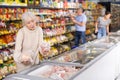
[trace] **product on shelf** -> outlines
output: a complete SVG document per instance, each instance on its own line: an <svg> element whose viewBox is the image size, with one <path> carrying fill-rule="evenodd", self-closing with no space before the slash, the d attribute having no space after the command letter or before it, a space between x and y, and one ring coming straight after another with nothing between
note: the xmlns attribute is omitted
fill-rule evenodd
<svg viewBox="0 0 120 80"><path fill-rule="evenodd" d="M87 29L86 31L86 35L92 34L91 33L90 29Z"/></svg>
<svg viewBox="0 0 120 80"><path fill-rule="evenodd" d="M44 59L51 57L58 55L58 51L57 48L53 47L51 47L50 52L46 53L48 54L44 56L43 54L43 58L46 58Z"/></svg>
<svg viewBox="0 0 120 80"><path fill-rule="evenodd" d="M26 11L26 9L24 8L0 8L1 12L0 15L0 19L7 21L10 20L20 20L21 18L22 13Z"/></svg>
<svg viewBox="0 0 120 80"><path fill-rule="evenodd" d="M71 32L76 30L75 27L76 26L66 26L66 30L67 32Z"/></svg>
<svg viewBox="0 0 120 80"><path fill-rule="evenodd" d="M13 35L11 34L12 35L8 34L10 35L0 36L1 40L0 38L0 45L8 44L9 43L14 42L14 33Z"/></svg>
<svg viewBox="0 0 120 80"><path fill-rule="evenodd" d="M51 45L57 44L58 43L62 43L69 40L68 39L65 35L61 35L59 36L51 37L50 39L50 37L43 39Z"/></svg>
<svg viewBox="0 0 120 80"><path fill-rule="evenodd" d="M5 5L10 6L27 6L27 0L1 0L0 3L2 5L4 5L7 6Z"/></svg>
<svg viewBox="0 0 120 80"><path fill-rule="evenodd" d="M79 8L79 5L76 1L76 3L72 1L69 1L69 2L66 0L62 1L58 0L45 0L40 2L40 7L44 7L53 8Z"/></svg>
<svg viewBox="0 0 120 80"><path fill-rule="evenodd" d="M0 79L1 79L8 75L12 73L16 73L16 65L13 63L9 63L11 64L3 64L0 68Z"/></svg>
<svg viewBox="0 0 120 80"><path fill-rule="evenodd" d="M53 54L48 56L53 56L58 55L58 51L57 48L53 47L51 47L51 51L50 54Z"/></svg>
<svg viewBox="0 0 120 80"><path fill-rule="evenodd" d="M62 47L65 51L69 51L70 50L70 46L66 45L61 45Z"/></svg>
<svg viewBox="0 0 120 80"><path fill-rule="evenodd" d="M16 66L13 59L13 55L14 49L13 50L11 46L9 49L9 45L8 47L1 48L0 51L0 77L4 77L9 74L17 72L16 71Z"/></svg>
<svg viewBox="0 0 120 80"><path fill-rule="evenodd" d="M64 53L65 52L70 50L71 49L69 45L67 44L61 44L57 47L58 49L60 54Z"/></svg>
<svg viewBox="0 0 120 80"><path fill-rule="evenodd" d="M44 34L44 36L47 36L45 37L49 36L48 37L53 36L64 34L66 29L65 30L65 26L60 26L62 27L58 27L51 29L50 28L46 29L43 30Z"/></svg>
<svg viewBox="0 0 120 80"><path fill-rule="evenodd" d="M75 37L74 36L72 33L69 33L67 34L66 35L69 40L71 40Z"/></svg>

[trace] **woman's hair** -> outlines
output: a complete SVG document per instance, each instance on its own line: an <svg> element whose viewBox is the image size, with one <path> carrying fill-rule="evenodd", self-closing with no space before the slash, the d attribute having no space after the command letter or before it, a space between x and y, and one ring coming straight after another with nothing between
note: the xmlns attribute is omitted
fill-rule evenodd
<svg viewBox="0 0 120 80"><path fill-rule="evenodd" d="M37 21L36 20L36 16L31 12L26 12L22 14L22 23L24 27L26 25L26 21L27 22L31 20Z"/></svg>
<svg viewBox="0 0 120 80"><path fill-rule="evenodd" d="M109 11L107 11L106 10L105 15L111 14Z"/></svg>

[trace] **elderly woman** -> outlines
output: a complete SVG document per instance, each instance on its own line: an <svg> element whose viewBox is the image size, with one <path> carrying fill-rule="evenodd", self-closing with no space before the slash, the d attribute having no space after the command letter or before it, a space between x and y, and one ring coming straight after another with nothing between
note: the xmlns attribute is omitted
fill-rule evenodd
<svg viewBox="0 0 120 80"><path fill-rule="evenodd" d="M31 67L32 66L39 63L39 57L38 52L39 54L39 50L41 50L41 53L43 53L43 55L49 51L49 50L48 46L49 47L47 44L46 49L43 41L43 33L41 28L37 26L36 25L36 17L33 13L29 12L25 12L22 16L22 18L23 28L20 29L17 34L16 41L14 56L14 59L16 63L17 67L17 72L24 70ZM40 49L41 47L43 49ZM45 47L42 47L43 46Z"/></svg>

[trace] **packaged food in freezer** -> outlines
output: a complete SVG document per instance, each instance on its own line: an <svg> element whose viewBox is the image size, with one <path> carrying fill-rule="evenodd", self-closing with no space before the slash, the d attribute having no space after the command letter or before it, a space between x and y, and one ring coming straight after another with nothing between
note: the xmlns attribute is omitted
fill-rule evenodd
<svg viewBox="0 0 120 80"><path fill-rule="evenodd" d="M66 53L60 56L56 57L52 59L51 60L59 62L76 62L81 64L85 64L92 60L99 55L105 51L107 49L101 48L87 47L86 48L82 49L84 48L78 48L69 52Z"/></svg>
<svg viewBox="0 0 120 80"><path fill-rule="evenodd" d="M69 80L69 78L76 74L77 74L77 73L81 68L83 66L78 65L80 66L75 65L74 66L72 62L72 65L67 65L66 63L66 66L64 62L64 64L56 63L58 64L48 64L50 63L46 64L44 66L44 64L40 67L26 74L30 76L34 76L38 77L51 79L56 80ZM69 62L68 64L70 64Z"/></svg>
<svg viewBox="0 0 120 80"><path fill-rule="evenodd" d="M104 37L98 40L94 41L94 43L99 43L97 44L101 43L100 46L102 44L107 45L111 46L110 47L114 45L114 44L118 42L115 41L115 38L112 38L108 36L106 37Z"/></svg>
<svg viewBox="0 0 120 80"><path fill-rule="evenodd" d="M16 74L13 74L6 77L5 80L68 80L79 72L79 71L84 65L73 63L67 63L69 62L65 63L59 63L52 61L45 61L43 62L39 65L33 67L29 69L23 71Z"/></svg>

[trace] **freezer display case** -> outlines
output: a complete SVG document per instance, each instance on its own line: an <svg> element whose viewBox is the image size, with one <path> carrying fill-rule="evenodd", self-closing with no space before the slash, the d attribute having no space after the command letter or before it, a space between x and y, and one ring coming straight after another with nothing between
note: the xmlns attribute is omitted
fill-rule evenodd
<svg viewBox="0 0 120 80"><path fill-rule="evenodd" d="M84 65L72 63L63 63L49 62L44 62L39 65L30 69L26 70L14 75L9 76L4 80L11 80L9 79L15 80L13 79L18 80L68 80L76 74L78 73L78 72Z"/></svg>
<svg viewBox="0 0 120 80"><path fill-rule="evenodd" d="M76 62L82 64L86 64L90 61L92 60L99 55L105 51L107 49L101 48L96 48L90 47L92 48L88 47L90 48L86 47L81 47L77 48L73 50L58 56L50 59L51 60L58 62Z"/></svg>
<svg viewBox="0 0 120 80"><path fill-rule="evenodd" d="M120 40L120 32L112 32L109 37L113 39L117 42L119 42Z"/></svg>
<svg viewBox="0 0 120 80"><path fill-rule="evenodd" d="M104 37L100 39L98 39L87 45L91 45L88 47L94 47L99 48L99 47L108 49L117 43L117 40L116 42L115 37L114 37L106 36L108 37Z"/></svg>
<svg viewBox="0 0 120 80"><path fill-rule="evenodd" d="M108 37L104 37L98 40L97 40L90 42L87 43L81 46L70 51L60 55L56 57L50 59L50 60L60 62L73 62L77 63L86 64L90 62L91 60L95 60L93 59L95 58L106 51L107 50L113 46L117 43L116 38L114 37L108 36L110 37L106 36Z"/></svg>

